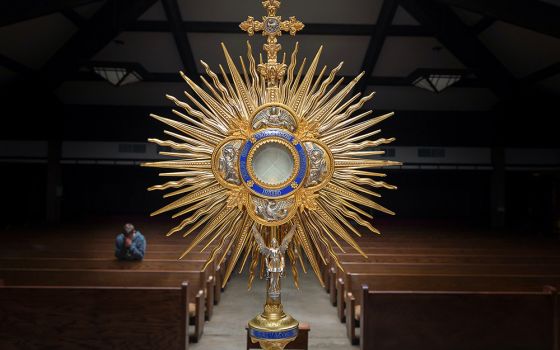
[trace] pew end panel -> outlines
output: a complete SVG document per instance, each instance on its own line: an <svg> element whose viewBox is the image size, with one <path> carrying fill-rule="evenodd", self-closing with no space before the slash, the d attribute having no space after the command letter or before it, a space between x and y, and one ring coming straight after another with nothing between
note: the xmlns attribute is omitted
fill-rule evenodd
<svg viewBox="0 0 560 350"><path fill-rule="evenodd" d="M327 273L328 279L328 288L329 298L332 305L335 306L337 305L336 290L336 274L333 268L329 268Z"/></svg>
<svg viewBox="0 0 560 350"><path fill-rule="evenodd" d="M331 265L330 260L326 260L325 262L322 261L320 265L320 269L321 275L325 284L324 288L327 293L331 293L330 286L330 279Z"/></svg>
<svg viewBox="0 0 560 350"><path fill-rule="evenodd" d="M357 302L355 297L352 292L348 292L346 296L346 307L345 311L346 325L347 336L350 341L352 345L357 345L359 342L359 337L356 336L356 330L358 322L356 318L356 308L359 304Z"/></svg>
<svg viewBox="0 0 560 350"><path fill-rule="evenodd" d="M215 303L214 299L215 295L215 280L213 275L205 275L205 281L204 283L206 295L206 306L205 319L209 321L212 318L214 305Z"/></svg>
<svg viewBox="0 0 560 350"><path fill-rule="evenodd" d="M190 323L189 304L189 285L187 281L181 282L181 306L180 311L181 309L181 340L185 345L185 349L188 349L189 339L189 327Z"/></svg>
<svg viewBox="0 0 560 350"><path fill-rule="evenodd" d="M216 265L215 270L214 292L214 305L218 305L221 299L222 287L221 288L222 282L222 269L220 265Z"/></svg>
<svg viewBox="0 0 560 350"><path fill-rule="evenodd" d="M202 336L204 331L205 319L205 312L204 312L206 305L204 294L204 291L201 289L196 292L194 296L194 303L189 304L189 317L190 321L194 326L194 333L189 336L190 340L194 343L196 343L200 340Z"/></svg>
<svg viewBox="0 0 560 350"><path fill-rule="evenodd" d="M345 288L345 280L341 278L336 278L336 300L337 314L340 321L340 322L344 323L345 321L345 296L344 292Z"/></svg>

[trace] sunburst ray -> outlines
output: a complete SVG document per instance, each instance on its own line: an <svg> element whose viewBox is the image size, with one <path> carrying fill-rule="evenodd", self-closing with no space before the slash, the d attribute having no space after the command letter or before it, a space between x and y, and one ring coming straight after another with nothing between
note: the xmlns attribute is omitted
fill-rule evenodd
<svg viewBox="0 0 560 350"><path fill-rule="evenodd" d="M251 233L254 224L268 237L275 236L281 241L291 225L296 226L296 233L287 251L294 279L298 282L298 268L306 272L303 255L322 286L321 265L330 260L342 269L333 246L343 251L349 247L366 257L354 238L366 232L381 233L371 224L372 215L364 208L370 208L391 215L395 213L371 199L380 197L376 189L397 189L393 184L372 179L387 176L371 169L401 165L399 162L374 158L385 153L377 147L394 142L394 138L370 139L381 131L371 129L394 114L390 113L371 118L371 111L359 111L374 97L374 93L350 95L363 73L344 85L343 79L335 80L342 67L342 63L329 70L325 65L316 76L323 47L321 46L307 68L305 59L298 63L299 46L296 42L287 66L283 55L284 75L277 83L277 90L271 90L263 73L266 63L260 58L258 64L254 57L251 45L247 42L247 59L240 58L238 67L222 43L228 73L221 64L217 75L206 62L201 62L208 77L201 77L201 86L181 73L189 90L185 92L188 103L171 96L166 97L180 110L171 110L178 120L151 114L154 118L175 130L164 132L174 140L148 139L153 143L173 150L159 152L171 160L144 163L143 166L174 170L160 175L179 178L150 188L150 190L171 191L165 196L182 196L151 214L155 215L174 211L172 217L181 217L181 222L170 230L167 235L182 232L185 237L197 232L180 258L199 247L203 250L211 249L205 267L215 262L225 269L222 287L226 284L238 263L241 271L249 260L249 288L254 278L263 276L264 267L257 243ZM253 139L258 130L251 124L257 113L270 105L277 105L294 114L298 127L290 131L304 143L312 143L330 157L320 185L298 187L293 198L294 209L290 217L277 227L263 223L254 216L258 199L241 177L239 172L226 179L220 164L220 158L225 146L237 147L237 158L243 144ZM304 145L304 152L310 152L314 149ZM311 167L310 153L304 156ZM354 222L364 229L354 228Z"/></svg>

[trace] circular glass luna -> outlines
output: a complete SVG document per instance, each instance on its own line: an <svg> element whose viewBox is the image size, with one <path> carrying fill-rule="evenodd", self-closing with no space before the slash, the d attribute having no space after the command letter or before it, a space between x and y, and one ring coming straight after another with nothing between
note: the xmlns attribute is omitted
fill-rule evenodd
<svg viewBox="0 0 560 350"><path fill-rule="evenodd" d="M293 174L295 163L292 153L286 146L281 143L275 142L269 142L263 144L255 150L251 164L253 173L262 182L269 185L276 186L286 182Z"/></svg>
<svg viewBox="0 0 560 350"><path fill-rule="evenodd" d="M303 145L289 132L285 130L272 128L258 131L241 147L239 157L239 169L242 181L253 193L261 197L270 198L279 198L287 196L301 186L307 173L307 154Z"/></svg>

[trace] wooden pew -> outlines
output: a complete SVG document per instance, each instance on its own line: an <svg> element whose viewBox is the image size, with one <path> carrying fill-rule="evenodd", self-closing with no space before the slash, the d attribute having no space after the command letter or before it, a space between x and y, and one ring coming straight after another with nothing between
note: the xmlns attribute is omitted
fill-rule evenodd
<svg viewBox="0 0 560 350"><path fill-rule="evenodd" d="M459 264L463 265L470 264L488 264L497 265L501 264L514 265L523 265L560 266L560 254L557 256L513 256L473 255L440 255L398 254L378 254L370 255L367 259L358 254L343 254L338 256L340 263L348 267L350 271L346 272L361 272L351 269L355 265L350 263L361 264L375 264L382 265L391 263L392 264ZM336 282L337 275L343 274L331 260L323 274L327 292L330 293L330 301L335 306L337 305Z"/></svg>
<svg viewBox="0 0 560 350"><path fill-rule="evenodd" d="M540 292L544 285L560 285L560 277L540 276L502 275L436 275L422 274L378 275L372 274L347 273L345 281L348 291L345 296L345 316L347 335L352 344L357 344L359 340L356 336L357 323L360 318L363 309L361 297L361 289L362 285L368 285L370 290L379 291L465 291L473 292L480 291L505 292L513 291L526 292Z"/></svg>
<svg viewBox="0 0 560 350"><path fill-rule="evenodd" d="M28 228L15 228L9 231L0 231L0 236L4 236L3 243L0 247L0 257L15 258L88 258L113 258L115 238L122 225L120 219L107 221L103 218L96 218L95 225L91 225L80 222L70 223L55 227L43 227L39 230ZM168 237L163 234L172 226L169 222L158 222L152 219L138 218L138 222L140 226L136 225L147 239L148 247L145 258L152 259L177 259L191 242L195 236L182 237L179 233ZM216 271L214 275L215 280L214 303L219 303L222 289L220 285L226 271L217 264L214 264ZM197 248L186 256L184 260L206 260L216 244L212 244L203 252L198 252ZM222 265L228 263L226 258Z"/></svg>
<svg viewBox="0 0 560 350"><path fill-rule="evenodd" d="M196 271L168 271L110 270L77 270L55 269L0 269L0 279L3 279L6 286L88 286L111 287L177 287L185 280L189 281L188 309L195 331L191 338L196 343L203 334L205 318L205 309L213 307L213 302L209 302L213 296L213 280L206 281L204 272ZM207 298L205 303L204 288L208 288ZM213 309L209 309L210 315Z"/></svg>
<svg viewBox="0 0 560 350"><path fill-rule="evenodd" d="M67 268L90 269L109 269L168 270L193 270L193 268L186 265L191 265L195 262L202 267L208 258L210 254L202 253L193 253L183 260L179 260L172 254L156 252L152 252L149 256L153 256L157 254L159 258L146 258L141 261L118 261L108 252L97 251L81 254L75 251L71 252L60 252L46 252L46 254L36 254L32 257L23 257L19 254L12 252L8 254L0 255L0 268L8 268L12 267L27 268ZM221 283L224 272L222 268L213 262L206 271L214 280L214 305L218 304L221 298Z"/></svg>
<svg viewBox="0 0 560 350"><path fill-rule="evenodd" d="M503 235L499 237L489 235L472 229L468 231L469 237L454 236L451 232L443 234L442 236L436 236L421 234L404 235L399 238L395 236L390 237L391 233L387 233L381 237L371 235L366 231L362 231L362 237L353 236L355 240L362 247L375 247L386 246L403 247L401 248L426 246L437 248L455 247L478 248L508 248L515 247L520 248L525 247L530 248L542 248L549 249L560 246L559 242L553 238L540 238L533 236L527 236ZM343 242L340 246L344 249L351 249L347 243Z"/></svg>
<svg viewBox="0 0 560 350"><path fill-rule="evenodd" d="M490 255L468 254L439 254L435 253L431 254L372 254L365 258L361 255L352 253L338 255L339 261L345 263L418 263L422 264L429 263L449 264L447 263L473 264L508 264L512 265L523 264L560 264L560 252L557 256L533 255Z"/></svg>
<svg viewBox="0 0 560 350"><path fill-rule="evenodd" d="M539 275L560 276L560 265L548 264L519 264L515 265L503 264L450 264L416 263L412 264L386 263L340 263L346 272L355 273L382 274L431 274L454 275L467 275L490 274L501 275L505 274L516 275ZM336 297L336 304L340 318L344 320L344 294L345 290L344 279L345 273L337 269L335 280L335 291L331 291L331 299L334 293Z"/></svg>
<svg viewBox="0 0 560 350"><path fill-rule="evenodd" d="M194 269L200 269L205 265L205 260L184 260L162 259L145 259L141 261L120 261L113 258L109 259L61 258L44 258L24 259L20 258L12 259L0 258L0 268L8 269L13 268L46 269L66 269L119 270L175 270L179 271L183 270L190 271Z"/></svg>
<svg viewBox="0 0 560 350"><path fill-rule="evenodd" d="M65 258L31 258L27 259L21 258L0 258L0 268L58 269L80 269L107 270L111 269L116 270L148 270L189 271L202 270L206 260L185 260L163 259L145 259L141 261L119 261L113 258L105 259ZM213 287L214 299L213 301L214 305L218 304L221 293L221 271L215 267L215 264L211 264L205 271L208 275L205 279L213 278L215 283ZM205 295L208 290L205 289Z"/></svg>
<svg viewBox="0 0 560 350"><path fill-rule="evenodd" d="M106 246L94 247L86 245L82 246L67 247L55 246L48 246L37 245L27 248L17 248L9 249L5 247L0 250L0 255L3 257L80 257L97 257L104 258L115 257L115 250L113 246ZM151 254L156 253L160 256L165 255L166 258L173 259L178 259L185 249L185 246L175 245L167 248L154 249L150 246L146 250L144 258L154 258ZM200 257L205 257L210 256L210 252L194 252L186 256L187 259L200 259ZM96 255L91 256L91 252Z"/></svg>
<svg viewBox="0 0 560 350"><path fill-rule="evenodd" d="M0 256L4 258L102 258L106 259L111 258L115 258L114 253L114 249L92 250L82 249L84 250L73 249L75 250L11 250L2 252ZM144 259L173 259L177 260L183 251L156 251L147 249Z"/></svg>
<svg viewBox="0 0 560 350"><path fill-rule="evenodd" d="M110 250L115 248L115 241L92 241L86 238L73 240L72 241L64 240L47 239L47 237L40 241L9 241L1 248L3 251L10 250L29 250L33 249L42 250L55 250L64 251L77 249L86 250L90 249L94 250L101 249L108 249ZM151 243L147 241L147 248L156 251L161 251L180 252L182 253L191 242L186 240L183 242ZM206 249L211 249L216 246L213 245Z"/></svg>
<svg viewBox="0 0 560 350"><path fill-rule="evenodd" d="M420 254L431 255L438 254L461 255L489 255L500 256L504 255L509 256L513 255L522 256L559 256L558 246L550 247L474 247L461 247L459 243L455 246L438 248L436 247L431 247L428 241L422 246L415 247L401 246L385 247L377 245L370 247L361 247L366 255L375 254ZM343 253L336 245L333 249L337 255L357 252L350 248L345 249L346 253Z"/></svg>
<svg viewBox="0 0 560 350"><path fill-rule="evenodd" d="M4 350L35 349L63 349L90 350L121 349L148 350L184 350L188 348L188 323L187 302L188 289L186 281L179 287L158 287L152 288L130 287L54 287L36 286L0 287L0 348Z"/></svg>
<svg viewBox="0 0 560 350"><path fill-rule="evenodd" d="M363 309L361 315L362 335L360 350L399 350L404 349L455 350L526 349L555 350L555 344L558 331L555 327L555 312L554 307L556 295L550 291L540 292L447 292L429 291L421 292L369 291L366 285L362 289Z"/></svg>
<svg viewBox="0 0 560 350"><path fill-rule="evenodd" d="M434 255L412 254L372 254L365 258L359 254L342 254L337 257L341 264L347 263L380 264L394 263L395 264L424 264L428 263L435 264L497 264L518 265L543 264L560 266L560 254L557 256L537 256L477 255L472 254L468 255L460 255L440 254ZM338 268L331 260L325 268L323 272L323 277L326 285L325 289L330 295L330 301L335 307L337 298L336 291L336 278L330 278L337 275ZM347 271L350 272L358 272L356 271Z"/></svg>
<svg viewBox="0 0 560 350"><path fill-rule="evenodd" d="M415 256L420 260L416 262L430 262L420 257L427 256L439 256L443 259L450 257L465 256L461 259L470 259L470 263L475 262L478 256L482 263L494 261L500 263L514 256L519 261L525 260L531 263L560 263L560 250L557 243L548 241L533 243L529 247L521 245L517 242L509 245L503 244L491 247L483 244L486 240L479 240L480 244L473 245L466 247L461 240L447 242L446 247L438 247L436 243L425 238L421 240L419 245L411 246L408 241L399 245L391 246L384 245L381 241L372 245L372 237L368 239L364 239L358 244L362 245L362 250L368 255L368 259L362 257L349 247L345 247L345 253L337 247L333 247L339 260L349 262L391 262L391 259L398 259L402 256L406 256L412 263ZM331 292L330 286L334 285L335 281L330 281L331 270L338 270L332 259L328 258L327 265L322 267L322 271L326 284L327 292ZM336 301L335 297L331 296L331 302ZM435 263L438 259L432 259Z"/></svg>

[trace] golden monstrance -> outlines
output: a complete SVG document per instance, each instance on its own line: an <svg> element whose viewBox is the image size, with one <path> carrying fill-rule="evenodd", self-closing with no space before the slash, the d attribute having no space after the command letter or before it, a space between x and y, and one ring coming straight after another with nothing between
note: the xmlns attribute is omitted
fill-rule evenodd
<svg viewBox="0 0 560 350"><path fill-rule="evenodd" d="M169 231L167 235L182 232L183 236L196 235L180 259L203 242L203 251L214 244L205 268L215 260L221 265L229 255L224 281L225 286L240 257L243 266L251 255L249 287L257 271L264 271L267 278L267 291L264 311L249 322L250 338L264 349L281 350L298 335L298 322L283 311L281 300L281 280L285 267L285 255L291 266L297 287L297 265L304 267L300 252L304 252L321 285L320 265L331 259L341 268L332 245L342 248L338 240L342 240L365 256L351 234L362 236L352 223L357 223L375 234L380 232L367 221L373 218L365 208L371 208L390 214L394 213L370 199L381 196L370 188L396 188L378 179L386 176L370 169L401 164L396 162L371 158L384 153L374 147L393 142L394 138L369 140L380 131L370 129L394 113L371 118L371 111L355 114L374 93L360 98L360 94L347 98L363 73L344 86L341 79L333 83L342 63L325 76L326 66L316 75L322 46L304 73L305 61L297 67L297 42L288 65L285 53L279 61L280 46L278 39L284 31L294 36L305 25L294 17L284 20L277 13L281 1L267 0L261 3L267 11L261 22L249 16L239 27L251 36L259 32L268 39L263 48L267 55L266 61L253 59L251 44L247 43L247 61L241 60L240 71L222 43L229 74L220 66L221 78L203 61L208 78L201 77L202 87L180 73L192 91L184 93L190 102L183 102L172 96L166 97L185 111L172 110L179 120L150 115L176 130L164 132L174 140L149 139L158 145L172 148L176 152L160 152L174 160L145 163L144 166L163 168L169 171L159 174L175 180L154 186L149 190L173 190L164 196L176 199L151 215L175 211L172 218L183 217L180 224Z"/></svg>

